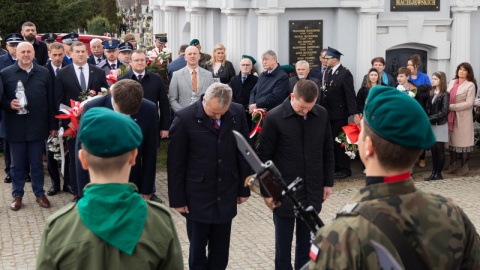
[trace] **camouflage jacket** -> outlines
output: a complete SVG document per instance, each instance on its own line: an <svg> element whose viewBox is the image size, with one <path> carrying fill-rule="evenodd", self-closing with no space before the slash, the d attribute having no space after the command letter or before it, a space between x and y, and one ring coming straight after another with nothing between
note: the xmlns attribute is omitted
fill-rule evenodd
<svg viewBox="0 0 480 270"><path fill-rule="evenodd" d="M411 178L404 181L369 185L359 190L351 199L350 203L359 202L368 204L385 214L394 223L410 245L420 256L429 269L480 269L480 240L475 228L464 212L450 199L434 194L423 192L415 188L413 180ZM403 266L400 256L388 238L376 226L360 215L341 216L319 230L313 244L319 249L316 261L311 261L308 269L380 269L377 255L370 240L374 240L384 246L394 257Z"/></svg>

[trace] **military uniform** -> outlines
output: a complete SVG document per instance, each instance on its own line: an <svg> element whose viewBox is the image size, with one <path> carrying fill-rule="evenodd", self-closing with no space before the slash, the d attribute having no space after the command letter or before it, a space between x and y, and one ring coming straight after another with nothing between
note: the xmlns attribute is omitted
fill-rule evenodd
<svg viewBox="0 0 480 270"><path fill-rule="evenodd" d="M85 226L80 217L77 203L72 203L64 207L48 218L45 227L39 249L37 260L37 269L80 269L184 269L181 249L170 211L167 207L157 203L147 201L147 218L140 238L132 255L128 255L104 241ZM93 185L89 184L87 188Z"/></svg>
<svg viewBox="0 0 480 270"><path fill-rule="evenodd" d="M438 195L423 192L415 188L412 178L408 178L394 183L374 183L359 190L352 198L350 203L360 202L370 205L388 216L411 246L419 255L429 269L480 269L480 253L479 238L472 223L468 219L462 210L449 199ZM371 242L372 239L384 246L395 258L400 264L402 261L398 253L388 237L377 227L363 216L346 211L342 214L327 227L320 229L313 244L320 249L316 261L311 261L308 269L380 269L378 257ZM445 247L447 244L447 248L432 248L436 246ZM371 178L367 177L367 182Z"/></svg>

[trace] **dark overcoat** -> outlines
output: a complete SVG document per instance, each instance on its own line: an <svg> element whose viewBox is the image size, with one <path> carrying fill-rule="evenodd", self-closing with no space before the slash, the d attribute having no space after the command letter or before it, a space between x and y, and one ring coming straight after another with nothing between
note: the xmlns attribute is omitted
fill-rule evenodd
<svg viewBox="0 0 480 270"><path fill-rule="evenodd" d="M351 115L359 113L357 106L355 90L354 91L353 77L350 71L342 65L340 65L334 73L333 71L332 77L327 81L329 75L325 74L325 97L324 106L327 110L331 120L346 119Z"/></svg>

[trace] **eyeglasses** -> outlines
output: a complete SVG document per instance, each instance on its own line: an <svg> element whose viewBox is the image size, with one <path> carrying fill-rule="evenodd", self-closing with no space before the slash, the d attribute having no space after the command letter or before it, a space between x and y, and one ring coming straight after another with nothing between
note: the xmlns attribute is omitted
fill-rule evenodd
<svg viewBox="0 0 480 270"><path fill-rule="evenodd" d="M241 64L241 66L243 66L248 67L246 66L251 66L251 64Z"/></svg>

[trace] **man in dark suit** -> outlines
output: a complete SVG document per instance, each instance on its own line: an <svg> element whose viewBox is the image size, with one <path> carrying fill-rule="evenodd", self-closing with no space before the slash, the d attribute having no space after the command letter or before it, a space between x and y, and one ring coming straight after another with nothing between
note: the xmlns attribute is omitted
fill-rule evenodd
<svg viewBox="0 0 480 270"><path fill-rule="evenodd" d="M104 45L104 50L106 58L96 66L104 70L105 74L105 75L109 75L111 70L121 69L122 65L122 64L118 58L119 51L118 47L121 41L117 40L111 39L110 40L106 40L102 42L103 47Z"/></svg>
<svg viewBox="0 0 480 270"><path fill-rule="evenodd" d="M138 188L140 194L144 199L149 200L155 184L155 180L157 153L157 123L156 118L151 116L157 113L157 107L150 101L144 98L142 87L138 82L129 79L125 79L114 84L111 94L106 96L89 101L84 105L83 114L93 107L104 107L130 116L140 126L143 136L142 144L138 148L138 153L135 163L130 172L129 182L134 183ZM90 181L88 171L83 169L80 164L78 157L78 150L76 153L78 188L80 197L82 197L84 188ZM80 149L80 143L77 139L77 150ZM108 126L104 128L116 128Z"/></svg>
<svg viewBox="0 0 480 270"><path fill-rule="evenodd" d="M97 65L101 62L107 58L104 54L104 49L102 44L102 40L97 38L95 38L90 41L90 49L92 53L88 58L87 62L88 64Z"/></svg>
<svg viewBox="0 0 480 270"><path fill-rule="evenodd" d="M333 138L337 137L342 130L342 127L348 125L348 116L354 115L354 122L358 124L360 123L356 101L353 79L351 72L340 63L340 58L342 54L334 48L329 47L325 56L329 69L326 71L324 89L325 97L324 106L327 110L329 114ZM350 159L345 153L345 149L338 143L334 141L335 171L335 178L345 178L351 176Z"/></svg>
<svg viewBox="0 0 480 270"><path fill-rule="evenodd" d="M32 179L32 188L36 198L36 202L42 207L47 208L51 206L44 193L44 180L42 154L45 148L45 141L49 135L56 135L59 123L55 121L54 112L52 86L47 69L38 65L34 62L34 48L29 42L21 42L17 47L17 63L0 71L0 76L3 83L4 92L1 107L5 112L4 116L6 136L10 146L12 162L11 171L13 201L10 205L10 209L14 211L21 209L24 193L26 160L30 164Z"/></svg>
<svg viewBox="0 0 480 270"><path fill-rule="evenodd" d="M276 53L271 50L268 50L262 54L262 63L265 71L260 74L258 81L251 93L249 103L249 112L251 113L258 108L262 108L270 110L279 105L289 96L289 78L278 63Z"/></svg>
<svg viewBox="0 0 480 270"><path fill-rule="evenodd" d="M16 53L16 49L18 44L23 41L23 36L19 34L15 33L11 33L5 37L6 47L8 53L1 56L0 59L0 71L7 67L11 66L16 62L17 58ZM6 140L4 121L3 118L5 114L5 111L1 111L0 118L0 137L4 139L3 148L4 154L5 170L6 176L3 183L12 183L10 169L11 161L10 148L8 143ZM27 177L27 182L29 179Z"/></svg>
<svg viewBox="0 0 480 270"><path fill-rule="evenodd" d="M323 80L325 71L328 69L327 63L327 59L325 58L326 52L327 54L327 49L322 49L319 55L319 57L320 65L319 65L311 70L310 72L310 76L318 79L319 80L321 85L323 85Z"/></svg>
<svg viewBox="0 0 480 270"><path fill-rule="evenodd" d="M101 87L108 88L108 83L107 83L104 71L94 66L87 63L87 52L86 45L81 42L77 41L72 44L70 48L73 64L65 67L57 71L57 74L54 87L55 99L55 108L59 108L60 104L70 105L70 100L80 101L81 91L94 90L101 93ZM74 200L78 198L77 182L75 164L75 140L70 138L67 142L69 153L70 162L69 166L70 182L71 187L75 194ZM69 121L64 119L63 123L64 129L68 128Z"/></svg>
<svg viewBox="0 0 480 270"><path fill-rule="evenodd" d="M249 100L251 92L257 83L258 77L252 74L252 69L254 64L250 58L245 57L241 60L240 65L240 71L239 75L235 76L230 80L229 85L232 89L233 94L232 101L241 104L244 108L247 120L247 123L249 130L252 130L252 115L248 111Z"/></svg>
<svg viewBox="0 0 480 270"><path fill-rule="evenodd" d="M169 63L167 67L168 73L168 78L170 82L171 80L173 75L173 71L174 72L183 68L187 65L187 63L185 59L185 51L188 46L187 44L184 44L180 46L178 53L178 57L170 63Z"/></svg>
<svg viewBox="0 0 480 270"><path fill-rule="evenodd" d="M292 93L295 86L299 80L304 79L313 81L316 84L319 91L317 98L316 103L320 105L323 105L324 93L319 89L321 89L321 85L320 80L314 77L312 77L310 73L311 73L308 62L304 60L300 60L295 64L295 68L297 76L290 77L289 80L289 92Z"/></svg>
<svg viewBox="0 0 480 270"><path fill-rule="evenodd" d="M46 44L42 41L40 41L36 39L37 33L35 24L31 22L25 22L22 26L21 34L23 35L25 41L29 42L34 48L35 54L35 58L38 65L42 66L46 64L48 57L48 49Z"/></svg>
<svg viewBox="0 0 480 270"><path fill-rule="evenodd" d="M187 231L190 243L189 256L189 269L223 269L227 268L232 220L237 215L237 205L246 201L250 194L249 189L244 187L243 182L250 171L249 167L238 148L231 130L239 131L247 140L248 136L247 125L243 107L239 104L231 102L232 92L228 84L214 83L209 87L204 95L194 103L181 110L176 111L175 117L170 130L170 142L168 152L168 187L170 206L186 217ZM208 244L208 254L205 253Z"/></svg>
<svg viewBox="0 0 480 270"><path fill-rule="evenodd" d="M57 42L53 42L49 47L49 56L50 60L48 60L45 66L49 71L52 86L54 86L57 71L67 65L64 62L64 49L63 45ZM47 195L50 196L56 195L60 190L60 180L59 165L58 161L54 157L54 153L47 150L47 168L51 179L52 185L50 189L48 190ZM66 154L64 167L65 169L63 177L64 177L64 183L63 190L73 194L77 193L71 190L71 185L69 182L69 158ZM55 113L56 111L60 108L55 108Z"/></svg>

